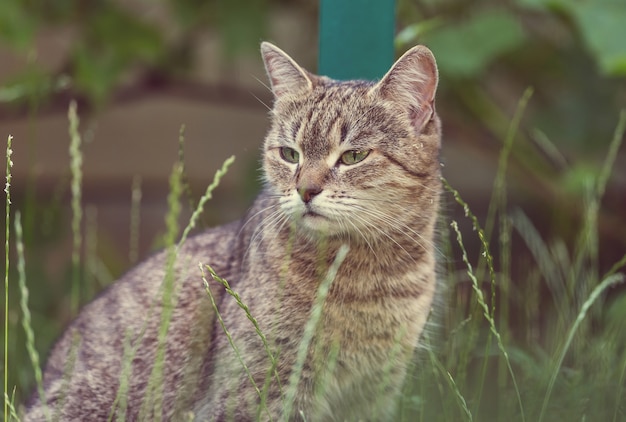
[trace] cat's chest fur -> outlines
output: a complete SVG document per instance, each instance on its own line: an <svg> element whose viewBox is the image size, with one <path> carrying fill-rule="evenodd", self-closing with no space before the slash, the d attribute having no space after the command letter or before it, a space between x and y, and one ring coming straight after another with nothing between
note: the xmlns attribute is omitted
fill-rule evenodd
<svg viewBox="0 0 626 422"><path fill-rule="evenodd" d="M230 414L238 419L248 419L259 410L260 402L268 401L267 416L280 417L288 395L285 390L295 387L291 377L296 367L301 366L293 407L309 420L385 420L393 414L393 400L402 385L403 376L427 317L435 288L433 256L425 252L415 259L407 259L398 253L402 240L380 244L377 251L364 242L353 242L331 283L315 325L311 325L312 313L340 246L350 244L339 239L314 240L285 228L282 233L259 238L253 230L246 234L252 243L246 248L240 279L233 287L259 326L264 340L234 298L226 296L220 306L225 324L242 359L233 354L233 345L223 337L219 339L214 363L215 371L208 398L198 409L198 421L209 415L216 415L219 419ZM306 330L312 330L306 355L298 362L298 354L303 341L307 337ZM256 385L265 387L265 400L251 387L250 376ZM237 404L236 410L222 404L230 400ZM213 414L221 405L223 411Z"/></svg>

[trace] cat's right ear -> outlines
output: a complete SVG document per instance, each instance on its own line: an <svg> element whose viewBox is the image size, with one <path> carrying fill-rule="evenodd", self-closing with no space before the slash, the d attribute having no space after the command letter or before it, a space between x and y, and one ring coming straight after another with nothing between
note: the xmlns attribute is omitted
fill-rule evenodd
<svg viewBox="0 0 626 422"><path fill-rule="evenodd" d="M289 56L283 51L271 43L266 42L262 42L261 47L261 51L266 70L268 74L271 85L272 91L277 99L287 94L300 92L306 90L311 90L313 86L312 80L306 71L302 68Z"/></svg>
<svg viewBox="0 0 626 422"><path fill-rule="evenodd" d="M420 45L412 48L399 58L384 77L375 85L374 90L387 100L391 101L408 111L413 127L419 133L423 127L433 116L436 89L438 84L438 72L434 56L428 48Z"/></svg>

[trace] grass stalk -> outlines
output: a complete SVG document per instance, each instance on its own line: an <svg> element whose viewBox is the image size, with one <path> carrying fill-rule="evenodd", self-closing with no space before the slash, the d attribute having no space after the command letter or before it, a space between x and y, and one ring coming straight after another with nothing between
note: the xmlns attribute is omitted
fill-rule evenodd
<svg viewBox="0 0 626 422"><path fill-rule="evenodd" d="M621 111L606 157L603 164L600 169L600 173L589 187L589 195L587 204L584 215L584 223L578 239L573 266L571 266L570 279L575 279L576 275L581 273L583 265L589 266L591 260L594 269L592 270L597 270L598 249L598 240L597 231L598 219L601 202L603 196L616 159L619 148L622 142L623 136L626 130L626 109ZM594 277L598 277L597 271L595 271Z"/></svg>
<svg viewBox="0 0 626 422"><path fill-rule="evenodd" d="M478 281L476 277L464 246L462 236L456 221L452 221L451 226L456 234L458 244L462 252L462 259L467 268L467 273L472 282L472 286L477 297L478 303L483 310L483 315L489 324L490 330L496 339L498 347L506 362L507 368L510 374L515 391L522 421L525 421L525 417L523 405L521 399L521 395L517 383L509 358L508 354L504 346L500 335L495 325L495 322L491 315L488 305L485 301L483 293L479 286Z"/></svg>
<svg viewBox="0 0 626 422"><path fill-rule="evenodd" d="M123 347L121 375L120 376L118 391L111 407L111 411L108 418L108 422L110 422L114 420L118 422L125 422L128 402L128 393L130 386L130 378L132 371L132 362L136 350L131 347L131 332L127 331L124 337Z"/></svg>
<svg viewBox="0 0 626 422"><path fill-rule="evenodd" d="M130 216L129 239L129 260L130 264L134 264L138 261L139 251L140 225L140 218L142 194L142 179L140 175L135 175L132 182L131 205Z"/></svg>
<svg viewBox="0 0 626 422"><path fill-rule="evenodd" d="M614 274L620 269L625 266L626 266L626 254L624 254L621 259L616 262L607 272L604 276L603 279L608 277Z"/></svg>
<svg viewBox="0 0 626 422"><path fill-rule="evenodd" d="M173 168L170 178L170 191L168 197L168 206L169 210L166 217L166 240L167 250L166 267L161 300L161 319L158 330L156 355L146 390L146 397L143 401L139 419L144 420L148 418L154 420L161 420L163 416L163 377L167 334L175 304L175 277L174 268L177 256L176 238L179 232L179 225L178 221L181 211L180 197L182 189L181 176L181 167L178 162Z"/></svg>
<svg viewBox="0 0 626 422"><path fill-rule="evenodd" d="M90 299L96 294L96 275L98 271L98 255L97 251L98 241L98 208L94 205L87 205L85 209L85 233L84 237L85 249L85 255L84 259L85 267L85 272L81 281L82 286L83 298Z"/></svg>
<svg viewBox="0 0 626 422"><path fill-rule="evenodd" d="M68 396L72 377L77 359L81 341L81 334L77 331L73 331L72 342L65 362L63 367L62 378L62 385L58 399L54 404L56 410L52 419L54 421L61 421L61 415L66 400Z"/></svg>
<svg viewBox="0 0 626 422"><path fill-rule="evenodd" d="M20 306L22 314L22 324L26 337L26 348L34 371L36 388L39 395L40 401L44 407L44 412L46 415L46 420L51 421L51 415L45 397L45 392L43 388L43 378L40 366L39 355L35 345L35 339L30 310L28 305L29 293L26 283L25 258L22 227L20 211L19 210L16 214L14 222L16 237L16 244L18 263L18 282L20 290Z"/></svg>
<svg viewBox="0 0 626 422"><path fill-rule="evenodd" d="M289 377L288 387L285 399L283 417L288 420L291 416L301 375L308 352L310 344L319 321L322 315L322 308L331 286L341 265L346 257L349 250L348 246L344 244L340 247L334 260L329 269L325 278L320 284L315 300L311 310L311 315L304 328L303 337L298 349L294 366Z"/></svg>
<svg viewBox="0 0 626 422"><path fill-rule="evenodd" d="M232 336L225 324L218 307L209 285L204 268L204 267L211 268L207 265L200 263L199 267L202 274L202 278L206 292L210 300L221 328L225 334L230 345L234 352L237 359L240 363L257 394L261 400L261 404L264 405L264 401L262 399L262 394L253 377L249 369L244 361L238 348L235 344ZM264 409L271 421L271 416L266 406Z"/></svg>
<svg viewBox="0 0 626 422"><path fill-rule="evenodd" d="M211 266L205 265L212 278L223 286L226 293L233 297L237 304L245 313L247 318L253 325L257 334L261 339L272 366L276 370L278 363L275 355L271 350L269 343L264 333L263 333L257 320L251 313L248 306L242 301L240 296L237 292L233 291L228 281L218 275ZM282 387L280 384L280 379L277 372L274 372L275 377L279 385L280 390L282 395Z"/></svg>
<svg viewBox="0 0 626 422"><path fill-rule="evenodd" d="M69 153L70 157L71 181L71 186L72 198L71 202L72 208L72 224L73 240L72 263L72 282L70 304L71 308L71 312L74 316L78 311L80 303L80 259L82 239L81 234L82 208L81 204L82 200L82 194L81 190L82 182L82 167L83 159L81 149L81 137L79 131L79 118L77 114L77 106L75 101L71 101L68 112L70 143Z"/></svg>
<svg viewBox="0 0 626 422"><path fill-rule="evenodd" d="M9 320L9 275L10 253L9 243L10 241L10 207L11 203L10 190L10 186L12 177L11 170L13 164L11 157L13 153L12 148L12 143L13 137L8 134L6 152L6 181L4 190L6 195L5 208L5 281L4 285L5 289L4 342L4 394L4 420L8 422L9 412L8 389L8 364Z"/></svg>
<svg viewBox="0 0 626 422"><path fill-rule="evenodd" d="M613 274L601 282L591 293L587 299L583 304L572 326L569 331L560 353L558 357L546 391L538 420L538 422L542 421L546 411L556 379L560 371L561 366L578 328L585 318L588 311L596 300L602 293L610 287L623 282L625 277L621 274Z"/></svg>
<svg viewBox="0 0 626 422"><path fill-rule="evenodd" d="M530 86L524 92L518 103L513 117L511 121L504 140L503 146L498 161L498 165L491 198L488 209L485 226L485 234L487 239L490 239L495 225L495 217L497 212L503 212L506 205L506 178L507 168L514 141L518 131L521 120L527 107L529 101L533 94L533 90Z"/></svg>
<svg viewBox="0 0 626 422"><path fill-rule="evenodd" d="M472 413L469 408L465 399L453 377L437 357L431 347L427 347L430 362L433 366L433 370L445 379L449 387L452 391L462 413L465 417L465 420L472 422L473 418ZM444 391L441 391L441 396L444 397L446 396ZM446 411L449 409L443 409Z"/></svg>
<svg viewBox="0 0 626 422"><path fill-rule="evenodd" d="M465 216L471 220L473 229L478 235L482 248L481 256L485 259L480 260L481 265L485 261L489 274L489 278L491 282L492 294L492 302L495 302L493 295L495 291L495 280L496 278L492 254L490 252L489 240L479 222L477 217L471 210L469 206L463 199L458 191L452 187L446 179L442 177L442 182L446 190L452 194L456 202L463 208ZM462 370L460 378L463 383L466 379L466 368L468 364L469 355L471 347L477 340L476 335L472 336L470 344L465 348L461 354L461 366ZM484 363L482 368L481 385L477 390L479 395L479 399L476 400L477 406L480 402L480 398L483 388L483 384L485 379L487 359L489 354L486 350ZM493 319L495 313L492 309L490 317ZM487 342L487 348L491 343L491 338ZM470 317L474 314L474 309L471 310ZM474 304L477 308L479 302ZM488 335L491 337L491 333Z"/></svg>
<svg viewBox="0 0 626 422"><path fill-rule="evenodd" d="M178 154L178 160L181 164L182 180L183 191L185 195L189 205L189 209L196 209L197 205L194 200L193 195L192 189L187 176L185 165L186 162L185 157L185 151L184 147L185 141L185 126L186 125L182 124L179 131Z"/></svg>
<svg viewBox="0 0 626 422"><path fill-rule="evenodd" d="M5 392L4 396L4 400L8 407L9 412L8 414L10 418L11 419L4 419L7 421L13 421L18 422L21 420L20 419L14 405L15 401L15 387L12 394L10 398Z"/></svg>
<svg viewBox="0 0 626 422"><path fill-rule="evenodd" d="M507 206L506 183L506 177L508 164L514 141L518 132L519 126L530 99L533 93L533 89L529 86L524 92L518 103L513 117L509 125L499 157L498 162L498 166L486 218L484 233L486 239L491 240L494 229L496 225L496 216L499 216L500 223L503 223ZM484 249L482 255L488 259L480 260L477 272L479 279L482 278L483 264L484 261L489 265L491 293L491 318L494 319L497 305L496 296L496 278L493 269L493 263L489 249ZM492 340L490 331L486 344L485 356L481 370L480 381L480 386L478 389L478 398L477 403L481 402L482 395L484 384L486 378L489 350Z"/></svg>
<svg viewBox="0 0 626 422"><path fill-rule="evenodd" d="M170 192L168 198L169 211L166 220L167 231L166 236L166 244L168 248L165 278L163 284L161 315L161 321L159 327L157 353L147 389L147 397L142 406L140 417L151 414L153 418L161 420L163 411L163 384L162 380L165 361L165 350L167 335L173 312L176 305L175 282L175 276L174 269L179 252L190 232L195 226L203 210L205 203L212 198L212 193L226 173L229 167L234 161L234 155L223 162L222 168L218 169L212 182L207 188L196 207L178 242L175 242L179 232L178 220L181 210L180 198L185 188L183 178L183 163L177 163L170 178ZM181 143L184 131L184 126L182 126L180 135Z"/></svg>
<svg viewBox="0 0 626 422"><path fill-rule="evenodd" d="M199 218L203 211L205 203L212 198L212 193L219 184L222 178L227 172L229 167L233 164L235 157L231 156L224 161L221 168L216 171L213 181L206 189L204 194L200 199L192 214L188 223L183 232L178 244L177 248L180 248L188 236L190 232L196 225Z"/></svg>

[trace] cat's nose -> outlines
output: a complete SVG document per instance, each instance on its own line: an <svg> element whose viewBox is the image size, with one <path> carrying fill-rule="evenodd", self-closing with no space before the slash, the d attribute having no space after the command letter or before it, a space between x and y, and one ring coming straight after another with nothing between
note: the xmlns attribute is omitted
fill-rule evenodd
<svg viewBox="0 0 626 422"><path fill-rule="evenodd" d="M313 198L315 196L322 192L322 188L321 188L317 186L312 186L310 187L306 187L300 188L299 187L298 192L301 198L304 203L309 203Z"/></svg>

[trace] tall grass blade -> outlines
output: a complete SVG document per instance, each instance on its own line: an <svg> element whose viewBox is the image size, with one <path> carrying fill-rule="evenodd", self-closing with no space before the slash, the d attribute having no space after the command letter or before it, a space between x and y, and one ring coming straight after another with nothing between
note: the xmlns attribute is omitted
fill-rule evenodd
<svg viewBox="0 0 626 422"><path fill-rule="evenodd" d="M483 310L483 315L489 324L490 330L495 337L496 338L498 347L504 358L514 387L520 411L521 420L525 422L525 416L520 394L516 379L506 350L504 346L500 335L495 325L495 321L491 316L487 303L485 302L483 293L479 286L478 281L475 275L464 246L462 236L456 221L452 221L451 226L456 234L457 238L457 242L462 252L462 259L467 268L467 273L472 283L473 289L477 297L478 303Z"/></svg>
<svg viewBox="0 0 626 422"><path fill-rule="evenodd" d="M495 282L496 278L492 255L490 251L489 241L475 214L473 214L469 206L463 199L458 191L452 187L446 179L442 177L441 179L445 189L451 193L458 204L463 208L465 216L470 219L473 228L476 232L481 243L482 250L480 264L486 263L492 288L492 307L495 302L494 296L495 290ZM468 359L473 346L476 342L478 337L478 330L476 329L470 332L470 340L464 349L460 352L460 365L459 378L463 383L466 379L466 369L469 364ZM486 352L482 371L481 384L477 391L481 396L485 377L488 352ZM478 309L478 302L476 302L470 314L470 318ZM494 317L495 310L491 310L491 317ZM488 340L487 345L491 344L491 339ZM481 400L476 400L477 406Z"/></svg>
<svg viewBox="0 0 626 422"><path fill-rule="evenodd" d="M166 241L167 253L165 275L163 282L163 288L161 300L161 319L158 330L156 354L146 391L146 395L140 411L140 419L162 420L163 414L163 377L167 334L176 300L175 293L175 279L174 268L177 257L176 238L179 232L179 225L178 221L181 211L180 197L182 189L181 178L181 164L175 164L170 177L170 191L168 197L168 204L169 210L166 216Z"/></svg>
<svg viewBox="0 0 626 422"><path fill-rule="evenodd" d="M166 336L175 302L174 293L173 267L176 260L178 251L184 242L189 232L194 226L195 219L192 217L178 243L175 240L178 233L178 216L180 212L180 194L182 190L180 168L179 164L174 167L170 182L170 193L168 200L170 210L166 218L166 224L168 228L166 235L166 243L170 248L168 255L166 267L166 273L163 283L162 305L164 310L168 302L170 310L161 314L162 319L159 329L159 336ZM148 322L153 316L156 303L153 302L147 312L147 316L138 336L134 339L135 343L131 348L129 339L128 349L125 347L122 362L123 368L120 378L120 383L109 418L111 420L125 414L129 377L131 373L131 364L145 334L148 326ZM162 376L163 362L159 362L161 352L159 348L157 354L146 393L146 397L140 411L141 417L145 417L150 408L158 408L158 394L153 390L159 387L156 380ZM194 212L195 218L199 215L205 202L210 199L210 195L234 158L230 158L216 174L213 183ZM159 337L160 341L166 337Z"/></svg>
<svg viewBox="0 0 626 422"><path fill-rule="evenodd" d="M620 269L625 266L626 266L626 254L624 254L621 259L616 262L609 270L604 276L603 279L608 277L614 274Z"/></svg>
<svg viewBox="0 0 626 422"><path fill-rule="evenodd" d="M138 261L139 251L140 225L140 218L142 194L142 178L138 175L134 175L132 183L130 219L129 242L129 260L130 264L134 264Z"/></svg>
<svg viewBox="0 0 626 422"><path fill-rule="evenodd" d="M276 370L278 363L274 354L271 350L267 338L261 329L256 318L251 313L248 306L242 301L240 295L236 292L233 291L228 281L219 276L208 264L206 267L213 279L221 284L229 295L233 297L237 304L245 313L247 318L253 325L257 334L261 339L272 366ZM279 385L280 390L282 395L282 387L280 384L280 379L277 372L274 372L275 377Z"/></svg>
<svg viewBox="0 0 626 422"><path fill-rule="evenodd" d="M524 92L522 96L518 102L516 110L507 132L502 150L499 157L498 166L491 199L489 204L485 226L485 232L487 239L491 238L492 232L495 225L495 216L499 209L503 211L505 190L506 172L509 159L515 137L518 131L519 125L529 101L533 94L533 87L528 87Z"/></svg>
<svg viewBox="0 0 626 422"><path fill-rule="evenodd" d="M11 398L5 392L4 397L5 404L6 403L8 403L9 415L10 419L6 419L4 420L9 421L20 422L20 419L18 415L14 405L15 399L15 387L13 391Z"/></svg>
<svg viewBox="0 0 626 422"><path fill-rule="evenodd" d="M177 248L180 248L188 236L191 230L195 227L200 216L203 211L205 203L212 198L212 192L219 184L223 176L227 173L228 169L233 163L235 161L235 157L231 156L224 161L221 168L216 171L213 181L207 188L204 194L200 199L188 223L183 232L178 244Z"/></svg>
<svg viewBox="0 0 626 422"><path fill-rule="evenodd" d="M246 373L250 382L260 399L262 404L264 404L262 394L253 377L249 369L244 361L238 348L235 344L231 334L226 326L217 306L215 299L211 291L205 272L204 267L211 268L207 265L200 263L199 267L202 274L202 278L207 295L208 295L221 327L226 336L229 343L234 352L237 359ZM264 409L271 421L271 416L266 406Z"/></svg>
<svg viewBox="0 0 626 422"><path fill-rule="evenodd" d="M567 297L565 292L566 283L555 261L551 259L551 254L550 250L544 242L539 233L527 216L519 209L513 212L511 218L513 225L528 247L536 262L540 271L544 278L547 286L550 290L555 307L560 318L566 318L568 314L567 302L563 299Z"/></svg>
<svg viewBox="0 0 626 422"><path fill-rule="evenodd" d="M117 422L125 422L128 402L128 393L130 386L130 378L132 371L132 365L133 357L136 351L131 346L131 332L127 331L124 337L121 374L120 374L118 391L111 407L111 410L108 418L108 422L115 420Z"/></svg>
<svg viewBox="0 0 626 422"><path fill-rule="evenodd" d="M554 367L554 370L550 379L539 416L538 422L542 421L546 411L556 379L560 371L562 363L579 326L585 318L588 311L595 301L605 290L614 285L624 282L624 276L621 274L615 274L603 280L591 293L586 301L584 302L578 315L567 335L564 345Z"/></svg>
<svg viewBox="0 0 626 422"><path fill-rule="evenodd" d="M626 130L626 109L622 109L620 113L619 120L609 147L609 150L605 158L605 162L601 168L599 176L596 183L596 196L599 201L603 196L617 156L621 144Z"/></svg>
<svg viewBox="0 0 626 422"><path fill-rule="evenodd" d="M82 281L82 296L87 300L91 298L95 295L96 287L96 275L98 271L98 264L99 262L97 248L98 250L98 208L94 205L87 205L85 209L85 222L84 245L85 254L84 258L85 272Z"/></svg>
<svg viewBox="0 0 626 422"><path fill-rule="evenodd" d="M71 183L72 201L72 224L73 240L72 263L73 268L72 277L71 297L70 300L71 312L74 316L78 311L80 300L80 260L82 239L81 234L82 209L81 205L82 199L82 194L81 190L82 182L82 167L83 159L81 149L81 137L79 131L79 118L77 114L77 106L75 101L71 101L68 112L69 125L70 145L69 151L71 174L72 179Z"/></svg>
<svg viewBox="0 0 626 422"><path fill-rule="evenodd" d="M452 391L461 410L465 417L465 420L472 422L473 421L473 417L471 412L464 397L460 391L454 379L450 373L446 369L441 362L435 355L431 347L427 348L430 360L435 369L438 370L445 380ZM443 393L441 397L446 397Z"/></svg>
<svg viewBox="0 0 626 422"><path fill-rule="evenodd" d="M192 191L191 186L188 179L185 166L186 161L185 158L185 151L184 147L185 141L185 126L186 125L182 124L179 130L178 155L178 161L181 165L181 172L182 174L181 178L183 190L189 205L189 209L197 209L196 203L195 205Z"/></svg>
<svg viewBox="0 0 626 422"><path fill-rule="evenodd" d="M8 365L9 319L9 275L10 253L9 245L10 237L10 207L11 203L10 192L10 186L12 177L11 170L13 163L11 159L12 152L12 143L13 137L8 134L6 152L6 181L4 190L6 195L5 210L5 281L4 285L5 289L4 342L4 406L4 420L8 422L9 409L7 397L8 397Z"/></svg>
<svg viewBox="0 0 626 422"><path fill-rule="evenodd" d="M626 130L626 109L621 111L617 125L606 156L603 165L601 166L599 175L589 183L588 190L587 203L584 212L584 223L578 239L573 266L571 267L569 277L573 280L579 274L588 267L592 267L593 280L600 276L597 271L598 251L598 237L597 230L599 213L601 202L603 196L616 159L617 153L622 142L623 136Z"/></svg>
<svg viewBox="0 0 626 422"><path fill-rule="evenodd" d="M302 340L299 346L295 363L289 378L284 407L284 417L287 421L291 416L298 386L310 344L319 321L322 315L322 309L331 285L335 278L339 268L346 257L349 250L348 246L344 244L340 247L334 260L329 269L325 278L320 284L315 300L311 310L311 315L305 326Z"/></svg>
<svg viewBox="0 0 626 422"><path fill-rule="evenodd" d="M61 421L61 415L68 393L71 381L72 375L73 374L81 341L81 334L77 331L73 332L72 342L65 362L63 367L62 380L62 385L58 399L54 404L56 410L52 419L54 421Z"/></svg>
<svg viewBox="0 0 626 422"><path fill-rule="evenodd" d="M21 219L21 215L19 211L16 214L14 223L15 227L17 249L18 267L18 282L20 290L20 306L22 313L22 324L26 337L26 348L33 367L37 391L45 412L47 421L51 421L51 415L45 397L45 392L43 388L43 379L40 364L39 356L35 344L34 331L32 327L31 313L28 305L29 293L26 283L24 248Z"/></svg>

